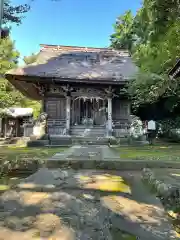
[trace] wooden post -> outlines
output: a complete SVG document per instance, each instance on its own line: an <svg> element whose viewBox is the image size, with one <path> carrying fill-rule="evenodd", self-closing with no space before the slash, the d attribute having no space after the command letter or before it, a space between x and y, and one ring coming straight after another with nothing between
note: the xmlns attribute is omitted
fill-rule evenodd
<svg viewBox="0 0 180 240"><path fill-rule="evenodd" d="M108 136L112 136L112 97L109 96L107 99L108 99Z"/></svg>
<svg viewBox="0 0 180 240"><path fill-rule="evenodd" d="M70 129L70 113L71 101L71 97L67 95L66 98L66 134L69 135Z"/></svg>

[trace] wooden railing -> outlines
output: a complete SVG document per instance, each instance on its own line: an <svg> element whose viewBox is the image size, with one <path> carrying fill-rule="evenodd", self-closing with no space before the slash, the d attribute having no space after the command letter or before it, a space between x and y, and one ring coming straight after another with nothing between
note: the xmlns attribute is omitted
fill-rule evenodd
<svg viewBox="0 0 180 240"><path fill-rule="evenodd" d="M48 134L53 135L65 135L65 128L66 120L64 119L48 119L47 124L47 130Z"/></svg>
<svg viewBox="0 0 180 240"><path fill-rule="evenodd" d="M24 124L22 128L24 129L22 129L23 133L24 138L25 137L29 137L33 134L33 130L34 124L29 123L25 123L27 124Z"/></svg>
<svg viewBox="0 0 180 240"><path fill-rule="evenodd" d="M47 122L47 126L65 126L66 120L64 119L48 119Z"/></svg>
<svg viewBox="0 0 180 240"><path fill-rule="evenodd" d="M114 121L113 132L113 136L118 138L127 136L129 133L130 124L127 122L122 123L119 121Z"/></svg>

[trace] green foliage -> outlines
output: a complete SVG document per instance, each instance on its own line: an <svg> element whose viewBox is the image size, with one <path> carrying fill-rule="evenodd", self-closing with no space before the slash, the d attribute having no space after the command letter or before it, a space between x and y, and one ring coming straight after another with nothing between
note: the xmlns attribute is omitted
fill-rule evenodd
<svg viewBox="0 0 180 240"><path fill-rule="evenodd" d="M0 100L1 98L0 104L0 108L3 108L12 106L22 105L22 104L25 100L25 99L19 92L15 90L13 86L3 77L4 75L8 70L17 66L17 63L19 55L18 51L16 51L14 47L14 43L9 39L3 39L5 40L0 40L0 87Z"/></svg>
<svg viewBox="0 0 180 240"><path fill-rule="evenodd" d="M4 3L3 21L4 24L11 23L13 23L20 24L22 20L23 14L27 12L28 10L29 12L30 6L28 4L20 5L14 5L13 6L12 1L8 0L5 0Z"/></svg>
<svg viewBox="0 0 180 240"><path fill-rule="evenodd" d="M55 154L55 153L64 151L67 148L44 148L40 147L38 148L32 147L34 148L21 147L15 146L17 147L0 147L1 158L0 173L0 177L5 174L5 176L17 169L25 169L29 168L29 170L33 170L35 171L37 166L44 163L45 159Z"/></svg>
<svg viewBox="0 0 180 240"><path fill-rule="evenodd" d="M32 107L34 110L34 117L38 117L41 107L41 102L33 101L28 99L18 91L4 78L4 74L9 70L13 68L17 67L17 64L19 56L19 52L15 49L14 44L9 38L7 39L0 40L0 91L0 100L1 98L0 104L0 108L7 108L12 106L23 107ZM34 59L34 54L33 57ZM30 63L30 58L29 61Z"/></svg>
<svg viewBox="0 0 180 240"><path fill-rule="evenodd" d="M27 65L35 62L37 58L37 54L34 54L33 52L33 54L29 56L25 56L23 59L23 60L25 63Z"/></svg>
<svg viewBox="0 0 180 240"><path fill-rule="evenodd" d="M12 0L4 0L4 4L3 9L4 7L3 14L3 23L5 24L10 23L14 23L18 24L18 25L22 23L22 19L24 18L24 14L28 12L30 9L30 4L25 4L14 5L12 2ZM34 0L30 0L32 1ZM54 0L50 0L52 1ZM28 2L30 3L30 1Z"/></svg>
<svg viewBox="0 0 180 240"><path fill-rule="evenodd" d="M175 63L180 54L180 27L179 29L180 21L179 19L180 15L180 1L178 0L173 1L153 0L144 0L141 7L134 17L130 11L119 17L114 26L115 33L111 37L111 45L116 49L120 49L123 47L130 50L134 61L139 68L139 73L135 76L135 80L128 84L128 92L133 101L132 100L134 110L137 110L145 105L157 103L161 100L164 99L167 111L172 112L177 111L180 101L180 89L179 80L170 80L167 73Z"/></svg>
<svg viewBox="0 0 180 240"><path fill-rule="evenodd" d="M34 110L34 115L35 119L39 114L41 109L41 102L33 101L28 99L24 96L18 91L4 78L4 74L9 70L13 68L17 67L19 57L19 53L15 48L14 44L10 38L5 38L7 39L0 39L0 101L0 108L7 108L12 106L25 107L32 107ZM24 14L30 10L30 5L27 4L13 5L11 0L4 0L3 13L3 23L4 25L13 23L17 24L21 24ZM33 63L36 60L37 56L36 54L32 54L32 55L28 57L24 57L24 62L27 64Z"/></svg>
<svg viewBox="0 0 180 240"><path fill-rule="evenodd" d="M127 11L125 14L117 18L117 20L114 26L115 32L115 33L111 35L111 37L112 47L120 49L126 49L131 50L134 41L133 28L133 16L131 12L132 11Z"/></svg>

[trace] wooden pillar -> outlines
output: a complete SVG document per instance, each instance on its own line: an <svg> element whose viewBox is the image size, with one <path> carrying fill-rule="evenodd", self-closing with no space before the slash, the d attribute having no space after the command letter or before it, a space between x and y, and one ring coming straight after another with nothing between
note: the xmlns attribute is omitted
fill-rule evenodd
<svg viewBox="0 0 180 240"><path fill-rule="evenodd" d="M70 114L71 102L71 98L68 94L66 97L66 134L69 135L70 129Z"/></svg>
<svg viewBox="0 0 180 240"><path fill-rule="evenodd" d="M109 95L107 99L108 101L108 136L112 136L112 97L110 96Z"/></svg>

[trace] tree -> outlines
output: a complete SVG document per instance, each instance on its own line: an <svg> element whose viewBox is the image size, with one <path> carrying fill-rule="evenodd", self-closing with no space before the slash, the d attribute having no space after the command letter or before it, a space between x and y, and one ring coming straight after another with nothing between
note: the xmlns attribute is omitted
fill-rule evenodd
<svg viewBox="0 0 180 240"><path fill-rule="evenodd" d="M11 0L4 0L3 22L4 24L11 23L21 24L25 13L27 13L30 9L30 4L27 4L13 5ZM54 0L50 0L52 1Z"/></svg>
<svg viewBox="0 0 180 240"><path fill-rule="evenodd" d="M179 0L172 1L154 0L144 0L141 7L135 16L126 13L117 19L124 19L123 26L121 22L116 22L114 30L116 31L111 37L111 44L115 49L119 49L124 46L131 51L133 59L139 68L139 72L137 76L135 76L135 80L128 84L128 92L133 101L132 100L133 106L136 111L142 107L154 104L164 103L167 111L172 112L180 113L180 87L178 83L178 80L170 81L167 74L169 70L174 64L180 55L180 32L179 28L180 20L180 13L179 9L180 7Z"/></svg>
<svg viewBox="0 0 180 240"><path fill-rule="evenodd" d="M19 56L19 52L15 49L14 42L12 42L8 35L6 38L0 39L0 100L1 98L0 104L0 108L7 108L13 106L29 107L33 107L36 116L38 115L40 110L41 106L40 102L34 101L29 100L18 91L4 78L4 75L9 69L17 67L18 63ZM9 0L5 0L4 2L3 21L4 26L8 23L13 23L20 24L23 18L25 13L30 10L30 5L26 4L13 6L11 1ZM24 58L25 64L29 64L35 61L37 57L36 53L31 55L32 56L26 57Z"/></svg>
<svg viewBox="0 0 180 240"><path fill-rule="evenodd" d="M25 56L23 59L23 60L25 63L27 65L35 62L37 58L38 54L34 54L33 52L33 54L29 56Z"/></svg>
<svg viewBox="0 0 180 240"><path fill-rule="evenodd" d="M3 23L5 24L9 23L13 23L20 24L22 20L23 16L23 14L29 11L30 9L30 5L26 4L22 5L19 5L13 6L11 1L10 0L6 0L4 1L3 18Z"/></svg>
<svg viewBox="0 0 180 240"><path fill-rule="evenodd" d="M115 33L111 35L111 46L117 49L127 49L131 51L133 44L135 40L133 30L133 24L134 18L131 12L132 11L127 11L125 14L117 18L117 20L114 26L115 32Z"/></svg>
<svg viewBox="0 0 180 240"><path fill-rule="evenodd" d="M19 54L19 52L15 50L14 45L14 43L8 38L6 39L0 40L0 60L1 58L0 65L0 100L1 98L0 104L0 108L2 108L9 107L13 105L17 106L18 105L22 105L25 101L25 97L17 91L15 89L4 77L4 74L9 70L12 68L16 67L17 65Z"/></svg>

